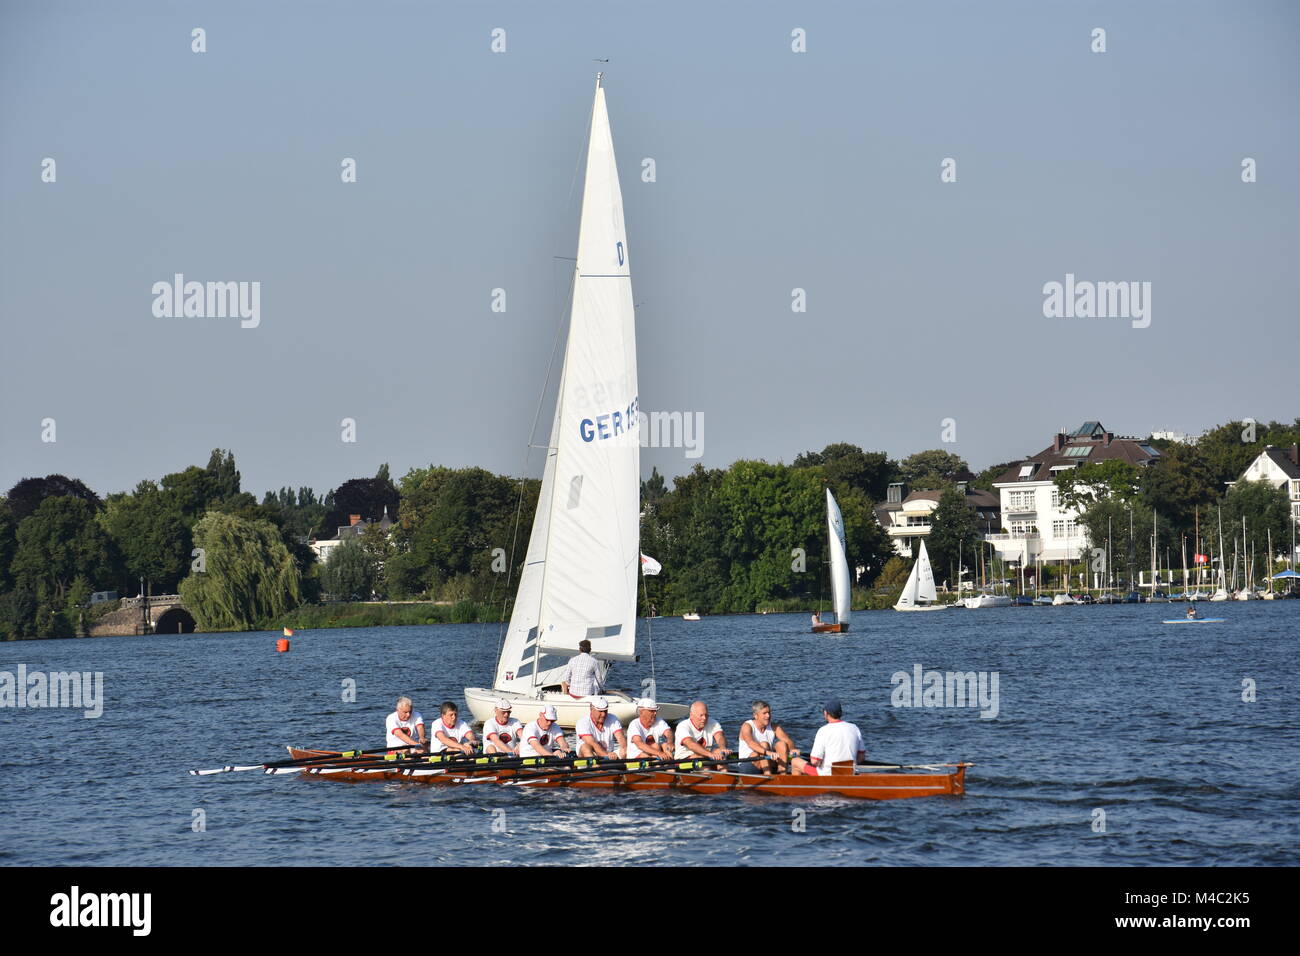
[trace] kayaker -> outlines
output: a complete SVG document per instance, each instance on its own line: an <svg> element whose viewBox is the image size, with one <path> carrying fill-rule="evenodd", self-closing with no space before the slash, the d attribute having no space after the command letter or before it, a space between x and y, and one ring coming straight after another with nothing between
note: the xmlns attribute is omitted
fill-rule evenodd
<svg viewBox="0 0 1300 956"><path fill-rule="evenodd" d="M678 724L675 731L675 746L674 759L689 759L697 757L719 760L727 756L729 752L726 747L725 736L720 725L715 720L710 720L707 705L702 701L696 701L691 705L689 716Z"/></svg>
<svg viewBox="0 0 1300 956"><path fill-rule="evenodd" d="M484 753L518 754L522 729L522 723L511 716L512 707L508 700L500 699L495 703L494 716L484 722Z"/></svg>
<svg viewBox="0 0 1300 956"><path fill-rule="evenodd" d="M1199 616L1197 610L1194 604L1191 604L1187 610L1187 620L1196 620Z"/></svg>
<svg viewBox="0 0 1300 956"><path fill-rule="evenodd" d="M640 699L637 703L638 717L631 724L627 732L627 759L639 759L643 758L668 760L672 758L671 746L672 732L667 722L658 717L658 706L655 700L649 697Z"/></svg>
<svg viewBox="0 0 1300 956"><path fill-rule="evenodd" d="M562 729L557 722L557 713L555 707L547 704L541 711L536 719L523 728L519 756L530 757L561 755L568 755L570 751Z"/></svg>
<svg viewBox="0 0 1300 956"><path fill-rule="evenodd" d="M841 701L833 697L824 704L823 714L826 724L818 730L808 760L792 756L791 765L794 772L812 775L831 775L833 764L844 761L863 761L866 756L860 731L856 725L844 721Z"/></svg>
<svg viewBox="0 0 1300 956"><path fill-rule="evenodd" d="M413 701L407 696L397 698L395 711L386 718L386 746L396 748L413 746L423 750L426 744L426 733L422 715L413 711Z"/></svg>
<svg viewBox="0 0 1300 956"><path fill-rule="evenodd" d="M770 706L765 700L755 700L752 706L753 717L742 725L739 732L738 756L742 758L752 758L751 765L755 771L770 776L789 762L790 754L798 752L793 741L781 726L772 722Z"/></svg>
<svg viewBox="0 0 1300 956"><path fill-rule="evenodd" d="M473 753L477 745L474 733L467 723L459 719L457 705L451 701L444 701L441 707L441 716L439 721L434 724L432 737L429 748L431 753L441 753L445 751L454 750L466 754Z"/></svg>
<svg viewBox="0 0 1300 956"><path fill-rule="evenodd" d="M579 654L570 659L562 678L562 691L575 698L602 694L604 690L602 672L599 662L591 653L591 642L585 639L579 642Z"/></svg>
<svg viewBox="0 0 1300 956"><path fill-rule="evenodd" d="M602 695L592 699L589 714L577 720L576 728L577 754L582 757L623 758L627 751L626 737L621 723L617 717L609 713L608 701Z"/></svg>

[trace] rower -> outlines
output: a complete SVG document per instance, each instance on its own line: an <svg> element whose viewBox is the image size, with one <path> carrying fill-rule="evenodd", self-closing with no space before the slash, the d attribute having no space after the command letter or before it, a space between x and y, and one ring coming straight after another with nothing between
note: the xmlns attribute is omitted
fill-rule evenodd
<svg viewBox="0 0 1300 956"><path fill-rule="evenodd" d="M617 717L609 713L608 701L602 695L592 699L589 714L579 719L576 725L576 733L578 748L578 755L582 757L621 758L625 756L627 751L626 737L620 721Z"/></svg>
<svg viewBox="0 0 1300 956"><path fill-rule="evenodd" d="M433 727L433 733L429 749L431 753L440 753L453 750L466 754L472 754L476 748L475 736L469 725L458 717L458 708L453 701L444 701L441 707L441 718Z"/></svg>
<svg viewBox="0 0 1300 956"><path fill-rule="evenodd" d="M542 757L560 755L568 755L570 751L562 729L557 722L557 713L554 706L548 705L541 710L536 719L525 726L522 732L519 753L521 757Z"/></svg>
<svg viewBox="0 0 1300 956"><path fill-rule="evenodd" d="M675 748L674 759L689 759L695 757L701 757L716 760L724 759L729 752L726 748L725 736L720 725L709 718L707 705L702 701L696 701L691 706L689 716L677 725L675 733Z"/></svg>
<svg viewBox="0 0 1300 956"><path fill-rule="evenodd" d="M591 642L584 638L579 644L579 654L570 659L562 678L562 691L572 697L578 698L600 694L604 692L602 669L600 663L591 653Z"/></svg>
<svg viewBox="0 0 1300 956"><path fill-rule="evenodd" d="M490 754L518 754L522 729L521 721L511 717L512 706L508 700L501 699L495 702L494 716L485 721L483 730L484 734L484 752Z"/></svg>
<svg viewBox="0 0 1300 956"><path fill-rule="evenodd" d="M742 724L739 734L738 757L750 759L754 768L760 773L771 776L782 765L788 765L790 755L797 752L793 741L781 726L772 722L770 706L765 700L755 700L752 706L753 718Z"/></svg>
<svg viewBox="0 0 1300 956"><path fill-rule="evenodd" d="M393 748L412 747L423 749L426 744L425 726L422 715L413 711L413 701L408 697L398 697L396 704L396 710L386 718L386 746Z"/></svg>
<svg viewBox="0 0 1300 956"><path fill-rule="evenodd" d="M672 731L667 723L658 717L658 706L655 700L649 697L640 699L637 703L638 716L629 726L627 736L627 756L628 760L641 759L656 759L667 760L672 759L671 747Z"/></svg>
<svg viewBox="0 0 1300 956"><path fill-rule="evenodd" d="M861 734L857 726L842 719L842 704L837 698L832 698L824 705L823 714L826 724L817 731L808 761L798 756L790 758L793 772L811 775L832 775L834 763L846 761L864 761L865 755Z"/></svg>

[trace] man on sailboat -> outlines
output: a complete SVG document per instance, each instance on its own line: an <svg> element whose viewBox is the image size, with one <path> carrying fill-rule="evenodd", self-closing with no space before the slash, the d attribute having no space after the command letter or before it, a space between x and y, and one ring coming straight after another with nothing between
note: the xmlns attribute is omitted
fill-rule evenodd
<svg viewBox="0 0 1300 956"><path fill-rule="evenodd" d="M396 702L396 710L386 718L386 746L396 748L413 746L423 749L426 743L425 726L422 715L413 711L413 701L408 697L402 696Z"/></svg>
<svg viewBox="0 0 1300 956"><path fill-rule="evenodd" d="M557 722L558 716L555 707L547 704L541 711L536 719L525 726L522 732L519 753L521 757L543 757L557 755L568 755L570 751L562 729Z"/></svg>
<svg viewBox="0 0 1300 956"><path fill-rule="evenodd" d="M835 697L824 704L823 713L826 724L818 730L808 760L798 757L792 757L791 766L795 773L802 773L810 775L831 775L833 766L837 762L866 760L861 734L857 726L842 720L842 703Z"/></svg>
<svg viewBox="0 0 1300 956"><path fill-rule="evenodd" d="M658 705L653 698L642 698L637 702L638 716L631 724L627 733L627 759L641 759L646 758L667 760L672 758L671 748L672 732L667 722L658 717Z"/></svg>
<svg viewBox="0 0 1300 956"><path fill-rule="evenodd" d="M707 705L702 701L696 701L691 705L689 717L678 724L675 733L675 745L674 759L688 759L699 757L717 760L725 758L729 752L726 747L725 736L720 725L709 717Z"/></svg>
<svg viewBox="0 0 1300 956"><path fill-rule="evenodd" d="M444 701L441 707L441 717L434 725L429 748L431 753L441 753L450 749L466 754L472 754L476 748L476 740L473 731L465 721L459 719L457 705L451 701Z"/></svg>
<svg viewBox="0 0 1300 956"><path fill-rule="evenodd" d="M521 722L511 717L511 705L508 700L502 699L496 702L494 716L484 722L484 753L518 754L522 729Z"/></svg>
<svg viewBox="0 0 1300 956"><path fill-rule="evenodd" d="M571 658L563 674L562 683L563 692L577 698L601 694L604 690L602 672L599 661L591 654L591 642L585 639L579 642L579 654Z"/></svg>
<svg viewBox="0 0 1300 956"><path fill-rule="evenodd" d="M598 696L592 700L589 715L578 719L576 726L576 734L579 756L608 758L625 756L627 750L626 739L621 723L617 717L608 713L609 703L604 697Z"/></svg>
<svg viewBox="0 0 1300 956"><path fill-rule="evenodd" d="M771 775L783 765L788 764L791 753L797 753L794 743L782 727L772 722L770 706L765 700L755 700L752 706L753 718L741 725L739 736L738 757L750 759L755 770L765 775Z"/></svg>

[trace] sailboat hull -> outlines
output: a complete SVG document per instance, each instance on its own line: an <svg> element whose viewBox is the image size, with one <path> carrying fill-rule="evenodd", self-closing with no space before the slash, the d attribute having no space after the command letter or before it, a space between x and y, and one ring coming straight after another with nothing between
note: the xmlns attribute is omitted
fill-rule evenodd
<svg viewBox="0 0 1300 956"><path fill-rule="evenodd" d="M919 605L905 605L895 604L893 610L906 612L917 611L931 611L946 610L948 605L941 604Z"/></svg>
<svg viewBox="0 0 1300 956"><path fill-rule="evenodd" d="M827 624L812 625L812 633L843 633L849 630L849 623L827 623Z"/></svg>
<svg viewBox="0 0 1300 956"><path fill-rule="evenodd" d="M496 702L502 699L511 701L514 716L525 724L535 718L542 707L549 705L556 708L559 724L566 729L573 729L579 719L590 714L590 697L575 698L561 692L545 692L538 696L534 696L488 688L466 688L464 692L466 702L476 721L481 723L494 715ZM625 725L637 717L635 699L623 691L609 691L603 695L609 704L609 711ZM689 715L689 707L679 704L659 703L659 717L670 723L683 719Z"/></svg>

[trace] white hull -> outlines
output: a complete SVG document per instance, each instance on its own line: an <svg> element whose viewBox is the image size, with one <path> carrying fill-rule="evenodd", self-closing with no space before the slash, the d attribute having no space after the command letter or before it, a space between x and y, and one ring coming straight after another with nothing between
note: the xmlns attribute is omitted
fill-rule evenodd
<svg viewBox="0 0 1300 956"><path fill-rule="evenodd" d="M682 615L682 620L687 621L700 621L700 615L696 613L688 613Z"/></svg>
<svg viewBox="0 0 1300 956"><path fill-rule="evenodd" d="M964 604L967 609L972 609L996 607L1011 607L1013 602L1010 597L1003 595L978 595L980 596L964 599Z"/></svg>
<svg viewBox="0 0 1300 956"><path fill-rule="evenodd" d="M1212 602L1222 602L1227 601L1230 599L1226 591L1222 589L1220 589L1210 596L1208 600Z"/></svg>
<svg viewBox="0 0 1300 956"><path fill-rule="evenodd" d="M1241 601L1254 600L1260 599L1258 594L1251 590L1243 590L1237 594L1235 600Z"/></svg>
<svg viewBox="0 0 1300 956"><path fill-rule="evenodd" d="M1074 605L1078 603L1069 595L1063 594L1055 595L1052 602L1053 606Z"/></svg>
<svg viewBox="0 0 1300 956"><path fill-rule="evenodd" d="M535 696L483 688L466 688L464 693L467 704L477 723L481 723L494 715L496 700L503 699L511 701L513 708L512 716L526 724L537 716L542 706L549 705L556 707L559 724L566 729L573 729L580 718L590 714L590 697L576 699L564 693L550 692ZM622 691L611 691L604 695L609 704L609 711L626 726L636 717L635 699ZM659 717L670 723L683 719L689 714L689 706L660 702Z"/></svg>
<svg viewBox="0 0 1300 956"><path fill-rule="evenodd" d="M893 610L906 612L915 611L931 611L946 610L949 606L942 604L920 605L907 605L895 604Z"/></svg>

